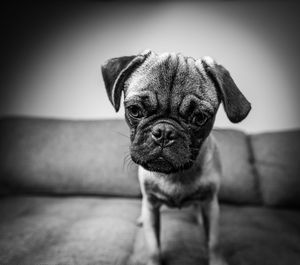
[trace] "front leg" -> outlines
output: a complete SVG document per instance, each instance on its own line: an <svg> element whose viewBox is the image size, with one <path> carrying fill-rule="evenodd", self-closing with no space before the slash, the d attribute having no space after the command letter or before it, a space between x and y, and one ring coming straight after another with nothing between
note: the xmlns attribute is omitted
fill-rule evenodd
<svg viewBox="0 0 300 265"><path fill-rule="evenodd" d="M223 257L221 256L218 243L219 243L219 215L220 213L218 200L216 192L213 197L209 200L202 202L198 204L198 209L197 213L199 222L202 218L205 233L208 251L209 265L225 265L227 264Z"/></svg>
<svg viewBox="0 0 300 265"><path fill-rule="evenodd" d="M161 264L160 259L160 213L159 208L161 208L157 205L153 205L149 200L147 196L148 195L144 196L143 195L142 206L140 221L142 222L143 226L144 233L146 245L148 249L149 256L149 260L147 264L148 265L159 265Z"/></svg>
<svg viewBox="0 0 300 265"><path fill-rule="evenodd" d="M161 265L160 254L160 203L156 202L156 203L152 201L149 194L146 189L145 181L145 177L146 171L144 171L142 167L139 167L139 172L138 176L142 195L142 203L141 214L137 221L138 225L143 225L144 236L146 245L147 249L148 247L149 259L147 265Z"/></svg>

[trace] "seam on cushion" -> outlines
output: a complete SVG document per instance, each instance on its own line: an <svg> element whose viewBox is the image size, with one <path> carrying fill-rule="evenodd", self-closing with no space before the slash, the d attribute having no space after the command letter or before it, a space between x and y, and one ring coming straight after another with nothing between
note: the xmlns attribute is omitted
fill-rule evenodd
<svg viewBox="0 0 300 265"><path fill-rule="evenodd" d="M251 166L251 170L254 177L254 181L256 192L258 195L259 196L258 201L260 204L264 205L263 195L260 178L258 171L256 167L256 160L254 154L251 137L247 134L246 135L246 140L249 156L249 162Z"/></svg>

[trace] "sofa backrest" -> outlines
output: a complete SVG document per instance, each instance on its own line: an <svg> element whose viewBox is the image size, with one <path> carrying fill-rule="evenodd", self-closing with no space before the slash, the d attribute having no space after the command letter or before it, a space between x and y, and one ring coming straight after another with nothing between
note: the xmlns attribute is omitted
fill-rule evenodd
<svg viewBox="0 0 300 265"><path fill-rule="evenodd" d="M251 144L255 161L254 161L256 170L259 177L259 190L264 204L271 206L281 206L300 207L300 130L295 130L293 131L271 133L267 133L252 135L250 137Z"/></svg>
<svg viewBox="0 0 300 265"><path fill-rule="evenodd" d="M125 157L128 153L128 131L124 123L118 120L104 121L74 121L42 119L27 119L3 119L0 123L0 148L1 152L0 175L1 182L4 191L67 194L93 194L127 196L138 196L139 190L136 166L128 163Z"/></svg>
<svg viewBox="0 0 300 265"><path fill-rule="evenodd" d="M119 196L140 196L140 192L137 175L137 166L131 162L129 154L129 130L123 120L80 121L25 118L5 118L0 121L0 190L2 194L19 192L25 193ZM299 138L299 132L266 134L248 136L239 130L214 130L214 135L219 146L223 169L222 184L220 194L220 201L243 204L256 204L263 203L270 205L295 204L299 203L299 165L295 158L300 155L300 149L293 145ZM274 154L279 147L280 151L275 156L269 154ZM289 178L284 178L287 173ZM293 201L298 198L297 203Z"/></svg>

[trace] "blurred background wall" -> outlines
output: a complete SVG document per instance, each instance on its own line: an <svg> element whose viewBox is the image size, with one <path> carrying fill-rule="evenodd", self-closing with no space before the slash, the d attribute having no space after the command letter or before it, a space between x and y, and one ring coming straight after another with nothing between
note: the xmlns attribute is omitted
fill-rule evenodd
<svg viewBox="0 0 300 265"><path fill-rule="evenodd" d="M117 115L107 99L99 67L107 58L135 54L146 49L151 49L157 52L174 51L198 58L208 54L227 68L238 86L252 103L253 109L248 118L240 124L231 124L227 119L221 106L216 122L217 127L239 128L249 132L258 132L287 129L300 127L299 110L300 89L299 56L300 39L299 32L300 21L299 10L300 5L295 1L209 1L191 2L187 1L123 2L112 1L108 2L94 1L83 3L70 1L43 5L35 3L25 5L11 4L2 9L1 28L2 35L1 64L0 116L13 115L79 119L92 119L123 118L123 108Z"/></svg>

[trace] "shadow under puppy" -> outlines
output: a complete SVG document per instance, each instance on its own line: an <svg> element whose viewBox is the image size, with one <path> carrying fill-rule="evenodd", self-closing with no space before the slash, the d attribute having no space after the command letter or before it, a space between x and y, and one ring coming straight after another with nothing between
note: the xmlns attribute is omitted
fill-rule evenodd
<svg viewBox="0 0 300 265"><path fill-rule="evenodd" d="M159 209L162 204L172 207L180 208L191 204L195 206L199 224L203 223L206 236L210 265L227 264L219 253L218 246L219 205L217 197L220 185L221 167L217 147L211 133L217 111L221 102L230 121L237 123L244 119L248 114L251 108L250 104L235 84L227 70L209 57L196 60L190 57L186 57L180 54L170 53L157 54L151 51L146 51L137 55L114 58L107 61L102 67L102 72L108 96L116 111L119 110L122 91L124 95L125 117L131 132L130 136L131 142L130 151L132 160L139 165L139 179L143 197L141 213L139 221L144 227L145 238L149 253L148 265L161 265L160 250L160 218Z"/></svg>

